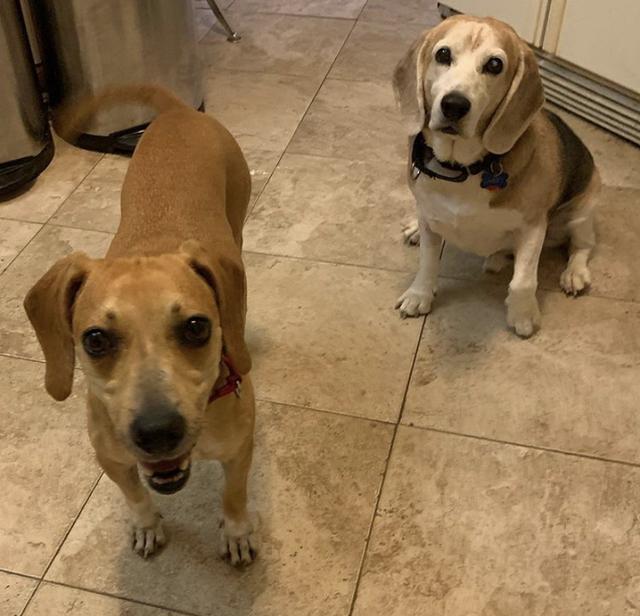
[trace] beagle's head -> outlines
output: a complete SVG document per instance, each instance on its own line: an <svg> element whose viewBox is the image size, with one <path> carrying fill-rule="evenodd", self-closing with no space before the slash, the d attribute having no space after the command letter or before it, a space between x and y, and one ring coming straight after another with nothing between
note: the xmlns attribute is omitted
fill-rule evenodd
<svg viewBox="0 0 640 616"><path fill-rule="evenodd" d="M185 484L188 477L190 453L199 437L210 395L220 373L222 348L243 375L250 370L250 360L244 340L245 290L244 272L239 255L213 258L195 242L185 242L178 253L144 257L95 260L77 252L58 261L32 288L25 299L25 309L35 330L46 360L46 389L55 400L64 400L71 392L76 354L87 379L92 407L119 445L124 446L145 472L151 487L163 493L173 493Z"/></svg>
<svg viewBox="0 0 640 616"><path fill-rule="evenodd" d="M454 16L425 33L416 41L396 68L393 79L394 92L410 134L415 135L426 127L435 134L444 135L452 139L479 139L486 150L499 154L509 151L515 144L543 104L543 91L535 56L510 26L492 18L483 19L465 16Z"/></svg>

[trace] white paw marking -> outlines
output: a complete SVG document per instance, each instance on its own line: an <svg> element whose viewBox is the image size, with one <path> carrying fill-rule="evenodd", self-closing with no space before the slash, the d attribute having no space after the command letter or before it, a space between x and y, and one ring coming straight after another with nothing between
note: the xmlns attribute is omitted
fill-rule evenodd
<svg viewBox="0 0 640 616"><path fill-rule="evenodd" d="M412 245L419 245L420 241L419 227L417 219L410 220L410 222L403 226L403 234L405 243Z"/></svg>
<svg viewBox="0 0 640 616"><path fill-rule="evenodd" d="M507 321L509 326L513 328L518 336L525 338L532 336L535 331L539 328L541 320L538 304L535 295L527 297L517 297L515 293L510 293L506 301L507 305Z"/></svg>
<svg viewBox="0 0 640 616"><path fill-rule="evenodd" d="M166 539L163 528L161 515L157 514L155 521L152 526L144 526L134 525L132 534L133 536L133 548L136 553L146 559L160 549L166 543Z"/></svg>
<svg viewBox="0 0 640 616"><path fill-rule="evenodd" d="M232 566L247 565L251 564L255 560L258 549L258 543L255 531L255 525L248 520L240 523L231 521L227 519L220 522L220 537L219 552L221 557L229 562Z"/></svg>
<svg viewBox="0 0 640 616"><path fill-rule="evenodd" d="M434 296L434 291L424 291L411 287L399 297L394 307L400 310L400 314L401 318L412 317L416 317L427 314L431 311L431 307Z"/></svg>
<svg viewBox="0 0 640 616"><path fill-rule="evenodd" d="M591 283L591 275L587 266L574 263L570 263L560 276L560 285L566 294L576 296L586 289Z"/></svg>

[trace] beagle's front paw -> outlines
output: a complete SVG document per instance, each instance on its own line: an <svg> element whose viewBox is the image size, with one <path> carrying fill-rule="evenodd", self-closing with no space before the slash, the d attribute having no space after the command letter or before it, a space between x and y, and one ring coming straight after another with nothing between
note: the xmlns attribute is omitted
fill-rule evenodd
<svg viewBox="0 0 640 616"><path fill-rule="evenodd" d="M414 219L409 222L403 226L403 234L405 243L412 245L419 245L420 241L419 226L417 219Z"/></svg>
<svg viewBox="0 0 640 616"><path fill-rule="evenodd" d="M514 329L517 335L523 338L529 338L539 328L541 319L537 300L534 293L529 290L516 291L511 289L505 302L507 306L507 319L508 325Z"/></svg>
<svg viewBox="0 0 640 616"><path fill-rule="evenodd" d="M560 280L560 286L566 294L575 297L579 295L589 287L591 283L591 275L587 265L576 262L570 262L561 275Z"/></svg>
<svg viewBox="0 0 640 616"><path fill-rule="evenodd" d="M138 524L134 524L132 532L133 538L133 549L137 554L146 559L160 549L166 542L166 538L164 533L161 514L157 513L152 524L145 526Z"/></svg>
<svg viewBox="0 0 640 616"><path fill-rule="evenodd" d="M236 522L227 518L220 521L220 539L219 552L221 557L229 562L232 566L247 565L251 564L256 558L258 547L258 543L255 531L256 525L247 519L241 522Z"/></svg>
<svg viewBox="0 0 640 616"><path fill-rule="evenodd" d="M402 295L396 300L395 308L400 310L400 314L401 318L412 317L416 317L427 314L431 311L431 307L434 296L434 291L425 291L412 286Z"/></svg>

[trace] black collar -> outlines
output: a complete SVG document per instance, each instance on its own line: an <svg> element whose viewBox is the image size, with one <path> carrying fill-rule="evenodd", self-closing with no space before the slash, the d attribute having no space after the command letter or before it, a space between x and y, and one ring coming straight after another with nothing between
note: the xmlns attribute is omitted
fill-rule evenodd
<svg viewBox="0 0 640 616"><path fill-rule="evenodd" d="M507 187L508 174L503 171L500 155L489 153L482 159L466 166L455 163L444 162L437 159L432 148L427 145L422 132L415 136L412 148L412 173L414 181L422 173L434 179L439 179L451 182L463 182L468 179L470 175L476 175L482 172L481 187L490 190L498 190Z"/></svg>

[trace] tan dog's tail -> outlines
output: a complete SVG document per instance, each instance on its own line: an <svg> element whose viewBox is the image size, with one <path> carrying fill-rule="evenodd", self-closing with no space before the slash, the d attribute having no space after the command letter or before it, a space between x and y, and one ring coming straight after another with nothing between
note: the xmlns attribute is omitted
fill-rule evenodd
<svg viewBox="0 0 640 616"><path fill-rule="evenodd" d="M55 114L53 123L56 131L63 139L71 142L75 141L83 129L98 111L122 104L136 104L153 109L159 114L176 108L187 107L176 95L163 87L151 84L132 84L106 88L97 94L88 96L72 102L59 109Z"/></svg>

